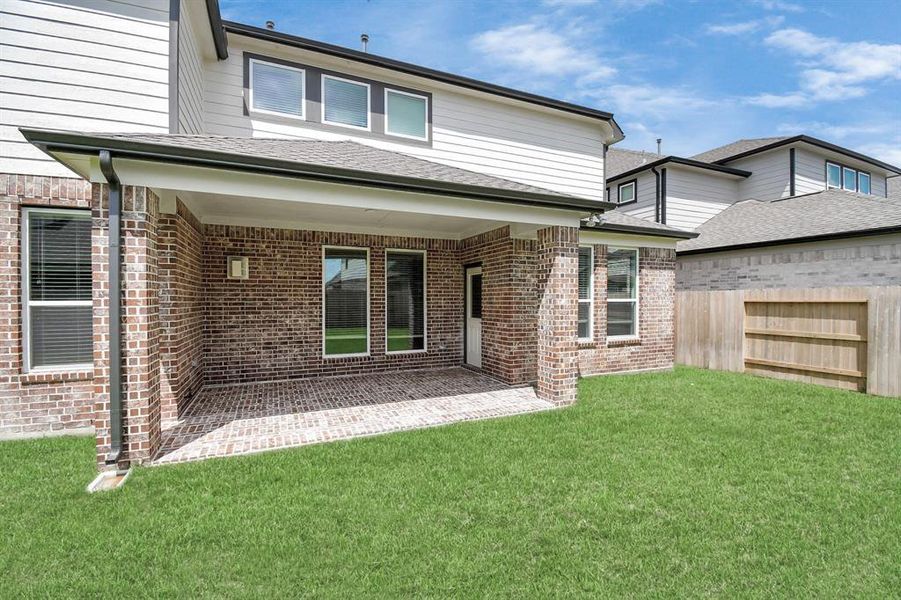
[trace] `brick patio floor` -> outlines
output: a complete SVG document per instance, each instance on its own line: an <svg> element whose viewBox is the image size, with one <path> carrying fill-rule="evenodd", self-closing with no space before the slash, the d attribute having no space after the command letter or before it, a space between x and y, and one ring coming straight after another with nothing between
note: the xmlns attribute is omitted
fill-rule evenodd
<svg viewBox="0 0 901 600"><path fill-rule="evenodd" d="M447 369L229 386L204 389L190 404L179 419L164 429L162 447L152 463L158 465L244 454L480 419L484 419L553 409L553 405L536 397L532 387L510 387L491 378L462 368Z"/></svg>

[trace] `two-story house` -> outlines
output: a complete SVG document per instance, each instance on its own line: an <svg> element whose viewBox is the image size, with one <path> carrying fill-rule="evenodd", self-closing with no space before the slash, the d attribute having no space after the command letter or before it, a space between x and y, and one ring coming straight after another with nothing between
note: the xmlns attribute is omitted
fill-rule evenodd
<svg viewBox="0 0 901 600"><path fill-rule="evenodd" d="M220 19L216 1L0 0L0 86L3 318L0 369L0 436L94 429L100 465L256 450L339 437L348 430L379 432L382 423L358 424L379 411L338 412L334 431L302 430L304 411L416 399L390 412L392 422L430 424L572 403L579 374L664 368L672 366L675 243L696 235L613 211L605 198L605 150L624 136L610 113L362 52ZM406 415L430 397L450 398L441 409ZM531 399L499 393L534 382Z"/></svg>

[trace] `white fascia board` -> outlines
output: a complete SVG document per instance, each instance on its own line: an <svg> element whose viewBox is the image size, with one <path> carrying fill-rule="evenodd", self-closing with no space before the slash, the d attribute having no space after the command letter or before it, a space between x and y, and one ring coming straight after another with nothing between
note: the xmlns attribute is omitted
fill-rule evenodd
<svg viewBox="0 0 901 600"><path fill-rule="evenodd" d="M590 231L580 230L579 237L580 244L605 245L632 247L675 249L678 239L660 237L645 235L635 235L602 231Z"/></svg>
<svg viewBox="0 0 901 600"><path fill-rule="evenodd" d="M471 199L451 196L329 183L279 176L129 159L114 159L113 164L122 184L172 190L176 192L195 192L252 198L260 198L346 207L361 208L506 222L579 227L580 218L589 216L590 211L582 209L569 210ZM91 175L91 181L105 182L94 159Z"/></svg>

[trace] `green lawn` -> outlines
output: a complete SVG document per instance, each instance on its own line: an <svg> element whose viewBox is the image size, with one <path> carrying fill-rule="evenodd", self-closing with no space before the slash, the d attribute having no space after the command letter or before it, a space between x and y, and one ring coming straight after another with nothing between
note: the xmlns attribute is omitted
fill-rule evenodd
<svg viewBox="0 0 901 600"><path fill-rule="evenodd" d="M367 352L367 330L364 326L357 328L326 328L325 340L326 355L335 355L361 353ZM406 328L389 328L387 339L387 351L404 351L412 349L412 340Z"/></svg>
<svg viewBox="0 0 901 600"><path fill-rule="evenodd" d="M94 475L92 439L81 438L0 443L0 597L317 596L344 598L359 596L501 597L616 596L897 597L901 586L901 401L745 376L679 368L675 373L594 378L582 381L579 404L565 410L208 462L136 471L121 491L87 496L83 489Z"/></svg>

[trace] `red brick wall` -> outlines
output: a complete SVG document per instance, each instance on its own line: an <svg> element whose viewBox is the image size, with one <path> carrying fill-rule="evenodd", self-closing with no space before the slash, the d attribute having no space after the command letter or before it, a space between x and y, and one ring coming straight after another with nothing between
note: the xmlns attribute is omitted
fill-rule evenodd
<svg viewBox="0 0 901 600"><path fill-rule="evenodd" d="M159 224L160 302L161 417L164 423L174 420L202 387L204 301L202 263L203 234L201 224L180 200L176 200L177 212L173 214L161 214Z"/></svg>
<svg viewBox="0 0 901 600"><path fill-rule="evenodd" d="M606 316L607 246L594 246L594 290L595 294L594 313L594 341L590 344L580 344L579 360L581 375L587 375L614 372L672 368L674 359L675 251L670 249L639 248L639 336L637 340L612 341L608 342L606 334Z"/></svg>
<svg viewBox="0 0 901 600"><path fill-rule="evenodd" d="M203 278L205 299L204 350L204 380L207 385L304 377L458 365L462 359L462 315L463 273L456 241L217 225L205 225L204 229L203 258ZM369 247L370 251L370 329L371 351L369 356L324 359L322 355L322 245ZM385 248L427 249L427 353L385 354ZM226 256L246 256L249 260L249 280L229 280L226 276Z"/></svg>
<svg viewBox="0 0 901 600"><path fill-rule="evenodd" d="M90 184L80 179L0 174L0 438L43 433L81 430L92 427L93 415L93 372L34 374L23 374L22 354L21 269L21 210L23 206L33 206L90 209Z"/></svg>

